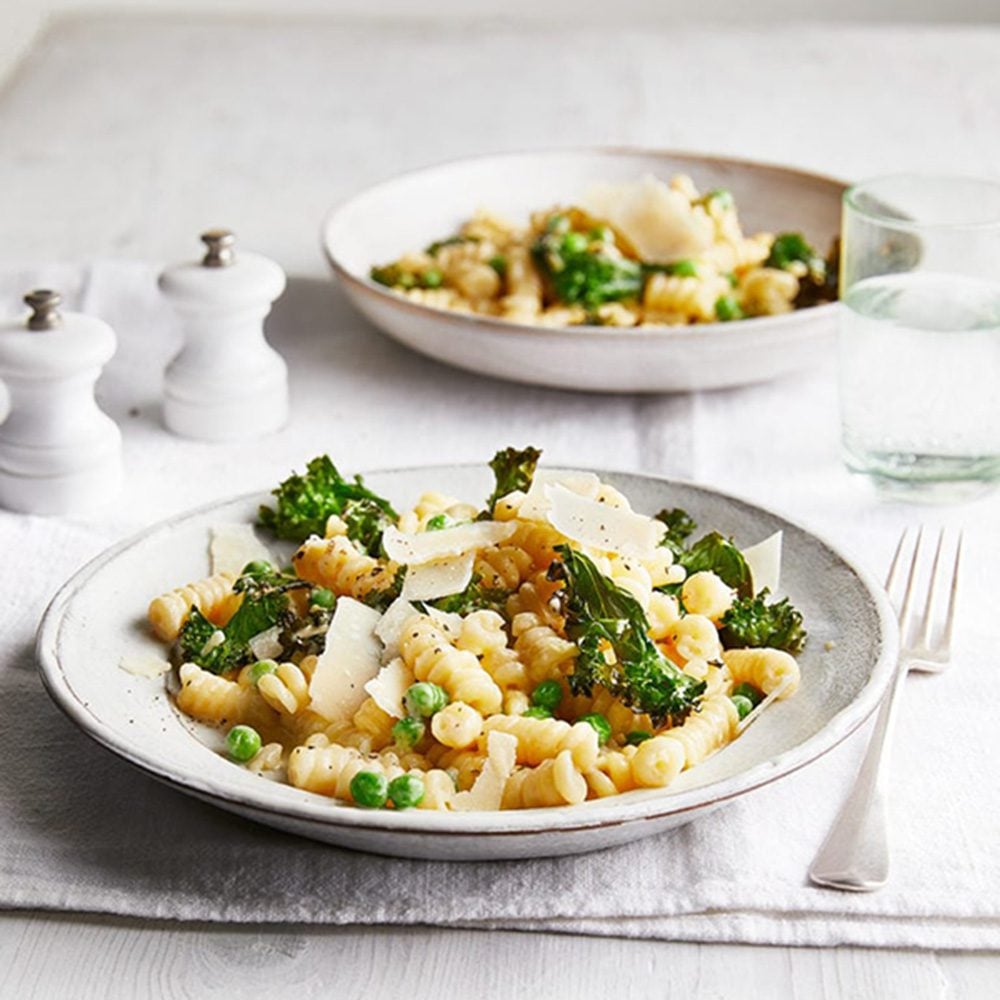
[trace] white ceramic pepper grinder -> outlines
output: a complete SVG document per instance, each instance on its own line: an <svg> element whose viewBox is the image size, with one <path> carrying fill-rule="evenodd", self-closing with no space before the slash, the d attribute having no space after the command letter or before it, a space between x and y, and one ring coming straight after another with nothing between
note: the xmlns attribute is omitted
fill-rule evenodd
<svg viewBox="0 0 1000 1000"><path fill-rule="evenodd" d="M164 422L169 430L181 436L212 441L227 441L252 438L280 429L288 420L287 364L264 338L263 321L286 285L284 272L274 261L255 253L234 251L235 236L228 230L216 228L200 235L207 249L202 261L169 267L160 276L159 287L182 319L185 345L165 370Z"/></svg>
<svg viewBox="0 0 1000 1000"><path fill-rule="evenodd" d="M97 406L93 386L117 348L114 331L96 317L58 311L60 297L55 291L37 290L25 295L25 301L32 311L27 320L0 323L0 377L9 392L10 410L0 426L0 506L11 510L41 514L62 514L89 510L111 500L120 490L122 479L121 435L117 424Z"/></svg>

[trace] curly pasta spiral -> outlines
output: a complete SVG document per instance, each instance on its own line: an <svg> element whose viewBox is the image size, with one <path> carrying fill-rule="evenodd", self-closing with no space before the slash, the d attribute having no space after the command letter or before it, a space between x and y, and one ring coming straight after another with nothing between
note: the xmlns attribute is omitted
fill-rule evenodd
<svg viewBox="0 0 1000 1000"><path fill-rule="evenodd" d="M297 788L353 802L350 790L351 781L359 771L372 771L383 774L389 781L405 772L424 778L425 796L419 808L442 808L447 804L442 799L442 790L454 787L448 774L434 775L434 771L422 772L418 767L406 772L392 753L379 756L364 755L355 749L328 742L322 737L313 737L304 744L295 748L288 757L288 781ZM428 798L428 786L432 792Z"/></svg>
<svg viewBox="0 0 1000 1000"><path fill-rule="evenodd" d="M677 741L684 749L684 768L693 767L734 738L739 721L739 714L731 699L725 693L704 699L695 711L691 712L682 724L667 731L662 738Z"/></svg>
<svg viewBox="0 0 1000 1000"><path fill-rule="evenodd" d="M484 721L480 713L464 702L456 700L433 715L431 722L431 730L435 739L444 746L455 748L467 748L475 745L483 731Z"/></svg>
<svg viewBox="0 0 1000 1000"><path fill-rule="evenodd" d="M517 763L535 765L555 757L564 751L569 751L575 767L584 772L595 765L598 754L598 738L596 730L585 721L573 724L557 719L526 718L521 716L495 715L486 720L481 745L482 749L490 732L498 731L514 735L517 740Z"/></svg>
<svg viewBox="0 0 1000 1000"><path fill-rule="evenodd" d="M372 591L388 588L394 580L395 569L359 551L348 538L339 535L326 540L313 536L306 540L292 556L293 565L298 576L312 583L328 588L338 595L345 595L361 600Z"/></svg>
<svg viewBox="0 0 1000 1000"><path fill-rule="evenodd" d="M712 620L702 615L688 614L676 622L670 629L667 636L668 650L674 660L682 665L690 659L699 659L708 661L719 659L722 649L717 630Z"/></svg>
<svg viewBox="0 0 1000 1000"><path fill-rule="evenodd" d="M243 723L259 729L268 727L275 720L272 712L264 703L253 686L248 686L204 670L195 664L185 663L179 669L180 686L176 698L177 704L181 711L200 721L230 726Z"/></svg>
<svg viewBox="0 0 1000 1000"><path fill-rule="evenodd" d="M219 626L225 625L235 612L242 600L242 595L232 591L237 574L222 572L165 593L152 600L148 608L148 621L156 637L165 642L174 642L187 619L193 606L210 621Z"/></svg>
<svg viewBox="0 0 1000 1000"><path fill-rule="evenodd" d="M731 672L735 683L749 683L766 694L770 694L775 691L781 691L780 698L787 698L796 692L800 681L800 671L797 662L793 656L785 651L768 648L736 649L726 651L723 655L723 659Z"/></svg>
<svg viewBox="0 0 1000 1000"><path fill-rule="evenodd" d="M484 588L514 591L524 581L531 572L534 565L532 557L524 550L516 546L506 544L480 550L473 565L473 573L479 577Z"/></svg>
<svg viewBox="0 0 1000 1000"><path fill-rule="evenodd" d="M702 571L693 574L686 579L681 590L681 598L688 613L708 617L714 624L718 624L732 605L736 595L734 590L729 587L714 573L707 571Z"/></svg>
<svg viewBox="0 0 1000 1000"><path fill-rule="evenodd" d="M473 653L487 672L499 686L506 696L511 689L523 689L527 682L525 669L514 650L508 647L504 620L498 613L488 610L480 610L468 614L463 620L460 633L455 642L457 648Z"/></svg>
<svg viewBox="0 0 1000 1000"><path fill-rule="evenodd" d="M561 637L537 616L528 611L515 616L512 623L512 631L515 637L515 650L525 666L529 680L534 686L548 679L559 679L569 672L578 652L576 645Z"/></svg>
<svg viewBox="0 0 1000 1000"><path fill-rule="evenodd" d="M494 714L502 709L502 691L471 652L458 649L452 645L433 619L425 615L416 615L408 620L401 633L400 649L403 660L413 671L417 680L438 684L447 691L452 700L464 701L484 715Z"/></svg>
<svg viewBox="0 0 1000 1000"><path fill-rule="evenodd" d="M486 752L477 749L457 748L449 748L442 745L433 747L428 752L428 759L439 769L453 773L455 786L461 791L469 790L483 770L487 757Z"/></svg>
<svg viewBox="0 0 1000 1000"><path fill-rule="evenodd" d="M288 662L279 664L274 672L261 676L257 682L257 688L263 700L275 710L286 715L296 715L308 708L310 701L308 679L300 667Z"/></svg>
<svg viewBox="0 0 1000 1000"><path fill-rule="evenodd" d="M648 321L672 324L684 324L692 322L710 322L715 320L715 303L720 297L729 293L730 287L728 280L720 275L711 275L692 277L662 274L653 274L646 283L643 300Z"/></svg>
<svg viewBox="0 0 1000 1000"><path fill-rule="evenodd" d="M354 725L358 731L370 737L372 747L378 750L387 746L393 741L392 729L397 720L382 709L371 697L367 697L355 713L352 720Z"/></svg>
<svg viewBox="0 0 1000 1000"><path fill-rule="evenodd" d="M537 808L582 802L586 798L588 785L583 776L574 764L571 752L565 749L555 757L545 761L537 767L515 770L507 782L503 795L501 809Z"/></svg>
<svg viewBox="0 0 1000 1000"><path fill-rule="evenodd" d="M594 768L585 774L585 778L592 793L599 798L638 788L664 787L671 783L684 768L685 752L683 744L667 735L660 735L644 741L637 747L629 746L619 750L606 750L602 752Z"/></svg>

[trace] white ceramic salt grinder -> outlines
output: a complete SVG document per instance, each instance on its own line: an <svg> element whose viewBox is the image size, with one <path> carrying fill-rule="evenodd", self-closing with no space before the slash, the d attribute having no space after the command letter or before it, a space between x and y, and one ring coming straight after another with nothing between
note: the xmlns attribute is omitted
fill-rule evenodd
<svg viewBox="0 0 1000 1000"><path fill-rule="evenodd" d="M96 317L58 311L60 295L50 290L35 290L24 297L32 311L27 320L0 323L0 376L10 395L10 411L0 426L0 506L11 510L41 514L62 514L87 511L106 503L119 492L122 480L121 435L117 424L97 406L93 389L103 367L115 353L116 339L112 329Z"/></svg>
<svg viewBox="0 0 1000 1000"><path fill-rule="evenodd" d="M227 441L252 438L280 429L288 420L287 368L283 359L265 340L262 323L286 285L284 271L272 260L252 252L234 252L234 236L229 230L220 229L204 232L201 237L207 249L202 261L168 267L160 276L159 287L182 319L185 345L165 370L164 422L169 430L181 436L211 441Z"/></svg>

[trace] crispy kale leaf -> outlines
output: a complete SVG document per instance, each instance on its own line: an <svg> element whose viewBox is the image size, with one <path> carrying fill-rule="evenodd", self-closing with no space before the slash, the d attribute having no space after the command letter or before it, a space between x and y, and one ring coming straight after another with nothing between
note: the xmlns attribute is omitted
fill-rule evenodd
<svg viewBox="0 0 1000 1000"><path fill-rule="evenodd" d="M527 491L531 485L537 465L542 453L539 449L529 447L519 450L512 446L496 453L489 463L495 478L495 488L486 503L486 511L492 516L497 500L515 490Z"/></svg>
<svg viewBox="0 0 1000 1000"><path fill-rule="evenodd" d="M406 574L406 566L399 566L390 584L383 588L369 590L361 599L364 604L383 613L393 601L401 595L402 587Z"/></svg>
<svg viewBox="0 0 1000 1000"><path fill-rule="evenodd" d="M377 554L383 529L399 517L388 502L365 487L361 476L356 476L353 482L344 479L328 456L324 455L309 461L305 475L293 474L271 492L278 499L274 509L265 505L260 506L258 523L273 532L277 537L302 542L312 534L323 535L327 519L334 514L342 516L348 525L348 535L373 555Z"/></svg>
<svg viewBox="0 0 1000 1000"><path fill-rule="evenodd" d="M655 517L666 525L667 531L660 545L667 547L674 553L675 557L679 556L684 552L686 540L696 529L697 525L687 512L679 508L661 510Z"/></svg>
<svg viewBox="0 0 1000 1000"><path fill-rule="evenodd" d="M566 586L557 593L566 622L567 635L578 645L579 653L569 683L574 694L589 694L596 683L602 685L636 712L648 712L656 722L668 719L677 724L695 707L705 689L705 684L683 673L663 655L648 635L648 621L635 598L603 575L588 557L564 545L556 548L559 558L550 568L550 578L563 581Z"/></svg>
<svg viewBox="0 0 1000 1000"><path fill-rule="evenodd" d="M549 218L546 232L538 238L532 248L533 259L546 280L555 298L566 304L580 304L592 308L604 303L638 297L642 291L644 276L642 265L618 252L602 231L586 233L571 230L569 216L560 213Z"/></svg>
<svg viewBox="0 0 1000 1000"><path fill-rule="evenodd" d="M721 578L728 586L736 590L739 597L748 598L753 595L753 587L751 571L741 552L734 543L717 532L712 532L678 555L678 562L685 567L689 575L701 571L711 571Z"/></svg>
<svg viewBox="0 0 1000 1000"><path fill-rule="evenodd" d="M430 602L434 607L441 611L457 613L463 616L477 610L489 609L502 614L511 592L501 588L488 588L483 586L480 577L474 575L468 586L461 593L444 597Z"/></svg>
<svg viewBox="0 0 1000 1000"><path fill-rule="evenodd" d="M720 638L726 648L766 647L781 649L793 654L800 652L805 643L807 635L802 626L803 622L801 613L786 599L767 604L768 590L764 589L756 598L738 598L723 617Z"/></svg>
<svg viewBox="0 0 1000 1000"><path fill-rule="evenodd" d="M244 574L236 582L233 589L244 594L243 601L226 626L220 629L192 607L188 619L177 638L176 653L181 662L191 662L214 673L222 673L249 662L253 658L248 644L255 636L277 625L286 626L292 622L294 615L290 610L288 592L295 589L308 588L311 584L273 570L267 573ZM216 632L221 634L221 641L215 641Z"/></svg>
<svg viewBox="0 0 1000 1000"><path fill-rule="evenodd" d="M795 262L806 264L807 270L825 273L826 265L825 261L808 242L801 233L787 232L776 236L772 245L770 253L765 263L766 267L786 269Z"/></svg>

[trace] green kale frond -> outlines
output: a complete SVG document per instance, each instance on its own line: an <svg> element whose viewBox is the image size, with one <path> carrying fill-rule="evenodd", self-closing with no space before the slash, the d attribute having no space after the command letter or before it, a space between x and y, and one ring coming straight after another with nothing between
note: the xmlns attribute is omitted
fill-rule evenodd
<svg viewBox="0 0 1000 1000"><path fill-rule="evenodd" d="M666 524L667 530L661 544L671 550L677 558L684 550L687 538L697 529L697 524L684 509L677 508L661 510L654 518Z"/></svg>
<svg viewBox="0 0 1000 1000"><path fill-rule="evenodd" d="M223 673L250 662L253 657L249 647L249 640L275 626L288 626L294 619L288 595L289 590L310 587L308 583L275 571L267 573L243 574L234 585L234 589L244 595L240 606L223 628L219 628L206 619L197 608L191 607L188 619L177 638L176 653L181 662L191 662L213 673Z"/></svg>
<svg viewBox="0 0 1000 1000"><path fill-rule="evenodd" d="M274 508L262 504L257 522L280 538L301 542L311 535L323 535L328 517L335 514L343 517L348 526L348 535L369 553L376 556L383 529L399 517L388 501L365 487L361 476L356 476L353 482L344 479L328 456L324 455L309 461L305 475L293 474L271 492L278 499Z"/></svg>
<svg viewBox="0 0 1000 1000"><path fill-rule="evenodd" d="M800 652L804 646L808 634L803 628L803 616L786 598L771 604L767 603L768 592L765 588L757 597L737 599L723 617L720 638L726 648L764 647L781 649L793 654Z"/></svg>
<svg viewBox="0 0 1000 1000"><path fill-rule="evenodd" d="M566 633L579 649L573 672L567 679L574 694L591 694L594 684L600 684L636 712L646 712L658 723L668 719L676 725L696 706L705 689L705 683L685 674L663 655L648 634L649 623L641 607L632 595L601 573L590 559L566 545L556 547L559 559L550 566L549 576L566 584L557 594L566 622Z"/></svg>
<svg viewBox="0 0 1000 1000"><path fill-rule="evenodd" d="M545 233L538 238L532 248L533 258L555 298L566 304L579 304L592 308L607 302L639 298L643 288L644 274L641 263L622 256L600 231L586 233L571 230L569 217L562 213L551 216Z"/></svg>
<svg viewBox="0 0 1000 1000"><path fill-rule="evenodd" d="M734 543L717 532L712 532L678 555L678 561L687 571L689 575L702 571L710 571L718 576L730 587L736 590L739 597L748 598L753 595L753 586L751 570L740 550Z"/></svg>
<svg viewBox="0 0 1000 1000"><path fill-rule="evenodd" d="M516 490L526 491L530 488L538 462L542 454L541 450L530 446L519 450L512 446L497 452L489 463L495 478L495 488L486 502L486 511L492 516L497 500Z"/></svg>

